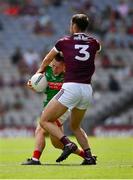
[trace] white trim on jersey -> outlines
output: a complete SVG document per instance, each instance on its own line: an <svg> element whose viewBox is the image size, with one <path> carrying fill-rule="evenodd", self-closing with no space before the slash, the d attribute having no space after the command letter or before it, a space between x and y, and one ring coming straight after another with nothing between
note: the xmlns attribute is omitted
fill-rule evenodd
<svg viewBox="0 0 133 180"><path fill-rule="evenodd" d="M101 50L101 46L100 44L99 50L96 52L100 52Z"/></svg>

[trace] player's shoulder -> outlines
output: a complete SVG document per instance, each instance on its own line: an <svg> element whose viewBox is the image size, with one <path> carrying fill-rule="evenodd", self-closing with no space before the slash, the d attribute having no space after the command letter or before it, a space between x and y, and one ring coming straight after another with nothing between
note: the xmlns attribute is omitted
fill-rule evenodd
<svg viewBox="0 0 133 180"><path fill-rule="evenodd" d="M88 39L91 41L95 43L99 43L99 40L96 38L92 36L89 36L88 34Z"/></svg>
<svg viewBox="0 0 133 180"><path fill-rule="evenodd" d="M101 45L98 39L98 38L91 36L88 35L88 42L89 40L90 44L93 44L91 45L95 48L97 52L101 50Z"/></svg>
<svg viewBox="0 0 133 180"><path fill-rule="evenodd" d="M70 40L71 36L67 36L69 35L65 36L59 39L58 41L66 41Z"/></svg>

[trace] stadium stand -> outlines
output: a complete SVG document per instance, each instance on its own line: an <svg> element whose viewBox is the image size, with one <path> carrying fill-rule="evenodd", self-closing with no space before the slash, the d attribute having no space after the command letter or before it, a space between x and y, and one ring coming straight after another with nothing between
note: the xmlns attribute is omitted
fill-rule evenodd
<svg viewBox="0 0 133 180"><path fill-rule="evenodd" d="M55 0L32 0L28 1L24 0L21 4L19 1L1 0L0 3L0 84L0 127L35 127L36 121L42 110L42 94L37 94L32 92L25 87L25 85L30 76L34 73L45 54L52 46L58 38L68 33L68 25L71 15L75 13L86 13L90 18L90 25L87 32L98 38L102 45L102 51L96 58L96 72L93 77L94 101L88 110L83 125L83 127L87 130L88 134L92 133L92 128L100 124L106 125L112 124L133 125L133 44L133 4L132 0L125 1L113 0L101 0L99 4L97 0L81 0L77 1L61 0L63 1ZM66 133L70 134L66 124ZM30 59L26 59L27 55Z"/></svg>

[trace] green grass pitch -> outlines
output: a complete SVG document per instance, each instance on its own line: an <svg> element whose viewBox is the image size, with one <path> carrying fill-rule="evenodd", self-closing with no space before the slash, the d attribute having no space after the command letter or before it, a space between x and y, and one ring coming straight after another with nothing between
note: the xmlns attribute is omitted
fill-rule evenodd
<svg viewBox="0 0 133 180"><path fill-rule="evenodd" d="M92 149L94 154L98 155L98 161L96 166L82 166L78 165L82 162L82 158L78 157L79 156L72 154L69 158L59 165L55 162L56 158L60 155L61 151L54 148L47 137L47 145L45 150L41 158L42 166L24 166L20 165L25 159L31 157L34 145L34 138L0 138L0 179L133 179L133 138L100 138L90 137L89 139L91 143ZM75 140L72 136L71 139L75 141Z"/></svg>

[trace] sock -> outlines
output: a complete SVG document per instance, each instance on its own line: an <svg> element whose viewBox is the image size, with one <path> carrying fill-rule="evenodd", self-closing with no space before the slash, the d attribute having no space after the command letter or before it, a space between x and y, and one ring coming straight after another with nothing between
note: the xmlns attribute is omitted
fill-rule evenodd
<svg viewBox="0 0 133 180"><path fill-rule="evenodd" d="M32 159L37 161L37 159L38 161L40 157L42 152L38 151L40 150L35 150L33 153Z"/></svg>
<svg viewBox="0 0 133 180"><path fill-rule="evenodd" d="M64 146L71 143L71 141L65 136L64 136L59 140L62 142Z"/></svg>
<svg viewBox="0 0 133 180"><path fill-rule="evenodd" d="M84 156L85 158L89 158L92 157L91 150L90 148L86 149L84 151Z"/></svg>
<svg viewBox="0 0 133 180"><path fill-rule="evenodd" d="M80 150L79 155L80 156L83 158L85 157L85 153L84 150Z"/></svg>

